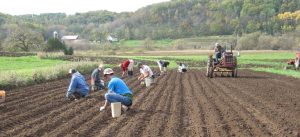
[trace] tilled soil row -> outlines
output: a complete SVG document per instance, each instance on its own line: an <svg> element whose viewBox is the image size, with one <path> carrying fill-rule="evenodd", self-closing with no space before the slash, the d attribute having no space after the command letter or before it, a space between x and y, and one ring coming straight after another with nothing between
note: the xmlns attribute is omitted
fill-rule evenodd
<svg viewBox="0 0 300 137"><path fill-rule="evenodd" d="M137 79L138 75L137 73L132 77L123 78L134 94L133 106L119 118L111 118L110 109L100 113L99 108L104 102L104 91L91 93L88 98L71 102L64 99L65 92L69 83L69 79L65 79L17 89L13 91L9 92L7 101L1 106L0 125L0 136L94 136L117 136L121 137L132 136L164 136L169 137L180 136L300 136L300 93L299 86L300 80L288 77L266 73L243 70L238 78L223 77L205 78L205 71L193 70L183 74L178 73L174 70L170 70L167 74L156 78L155 84L148 88L142 87Z"/></svg>

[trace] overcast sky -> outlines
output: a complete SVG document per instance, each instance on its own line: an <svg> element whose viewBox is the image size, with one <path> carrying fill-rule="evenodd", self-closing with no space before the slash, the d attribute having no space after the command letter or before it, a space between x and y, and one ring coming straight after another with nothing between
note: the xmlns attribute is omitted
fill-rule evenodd
<svg viewBox="0 0 300 137"><path fill-rule="evenodd" d="M12 15L34 14L47 13L56 13L60 12L69 14L73 14L77 12L83 12L99 10L106 10L116 12L131 11L135 11L140 8L149 5L156 3L167 1L170 1L168 0L3 0L0 4L0 12Z"/></svg>

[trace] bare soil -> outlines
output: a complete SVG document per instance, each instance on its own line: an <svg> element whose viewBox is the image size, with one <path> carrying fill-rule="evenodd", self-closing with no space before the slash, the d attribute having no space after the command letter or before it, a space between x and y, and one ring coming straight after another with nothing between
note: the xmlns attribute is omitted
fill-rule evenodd
<svg viewBox="0 0 300 137"><path fill-rule="evenodd" d="M64 97L69 83L69 79L64 79L27 87L18 88L8 92L6 102L1 104L0 109L0 137L11 136L17 137L20 136L80 136L84 137L89 136L96 136L107 137L118 136L122 137L137 136L162 136L166 137L199 136L285 136L300 136L300 80L284 76L266 73L244 70L239 72L240 76L236 78L225 77L205 78L205 71L191 70L184 74L178 73L174 70L170 70L167 74L156 78L156 83L149 88L141 87L136 79L138 75L137 72L133 77L124 79L134 93L133 105L131 109L118 118L112 118L109 110L100 113L99 108L104 102L104 91L98 92L92 92L87 98L74 101L67 101Z"/></svg>

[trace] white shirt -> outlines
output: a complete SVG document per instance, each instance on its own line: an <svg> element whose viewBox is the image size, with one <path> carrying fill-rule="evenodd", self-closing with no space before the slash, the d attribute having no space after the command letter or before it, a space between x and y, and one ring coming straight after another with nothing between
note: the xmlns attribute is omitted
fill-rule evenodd
<svg viewBox="0 0 300 137"><path fill-rule="evenodd" d="M153 73L149 66L145 65L144 64L142 68L140 68L140 73L141 73L145 75L146 72L150 73L149 74L148 78L149 76L150 78L153 74Z"/></svg>
<svg viewBox="0 0 300 137"><path fill-rule="evenodd" d="M182 69L180 70L185 69L186 69L186 67L183 63L181 66L180 65L178 69Z"/></svg>

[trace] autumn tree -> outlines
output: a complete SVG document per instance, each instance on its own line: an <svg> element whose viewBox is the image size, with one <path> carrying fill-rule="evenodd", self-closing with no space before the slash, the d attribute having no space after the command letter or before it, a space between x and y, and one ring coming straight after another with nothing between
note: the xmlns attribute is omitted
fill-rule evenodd
<svg viewBox="0 0 300 137"><path fill-rule="evenodd" d="M42 34L34 30L33 30L21 25L22 26L15 26L10 28L9 31L10 32L6 40L6 43L11 46L11 49L17 51L24 51L26 52L39 50L41 47L42 42L43 44L43 38Z"/></svg>

